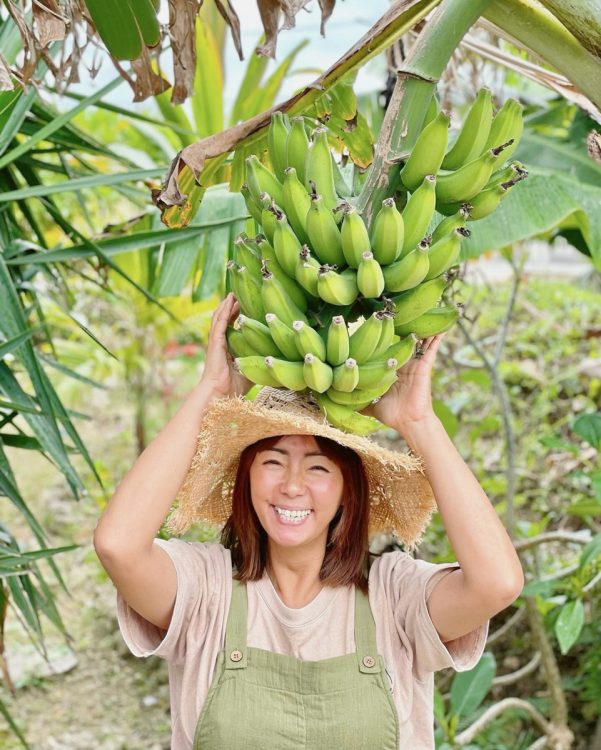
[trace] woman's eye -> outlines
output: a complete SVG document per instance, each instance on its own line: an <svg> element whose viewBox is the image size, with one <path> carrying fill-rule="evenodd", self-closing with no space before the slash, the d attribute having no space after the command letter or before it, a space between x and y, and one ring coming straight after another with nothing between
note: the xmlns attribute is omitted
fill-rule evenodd
<svg viewBox="0 0 601 750"><path fill-rule="evenodd" d="M310 468L315 469L319 469L327 473L328 473L328 469L326 467L318 465L316 465Z"/></svg>
<svg viewBox="0 0 601 750"><path fill-rule="evenodd" d="M274 464L279 465L279 463L277 460L273 459L269 459L269 460L264 461L264 465L267 464Z"/></svg>

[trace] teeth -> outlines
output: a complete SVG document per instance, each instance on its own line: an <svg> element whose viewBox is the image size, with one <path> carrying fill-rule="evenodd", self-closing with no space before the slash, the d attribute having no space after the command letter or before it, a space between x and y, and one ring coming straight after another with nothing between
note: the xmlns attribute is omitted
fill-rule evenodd
<svg viewBox="0 0 601 750"><path fill-rule="evenodd" d="M309 515L311 511L310 510L302 511L290 511L278 508L277 506L274 506L277 512L281 515L287 518L292 518L296 519L299 518L303 518Z"/></svg>

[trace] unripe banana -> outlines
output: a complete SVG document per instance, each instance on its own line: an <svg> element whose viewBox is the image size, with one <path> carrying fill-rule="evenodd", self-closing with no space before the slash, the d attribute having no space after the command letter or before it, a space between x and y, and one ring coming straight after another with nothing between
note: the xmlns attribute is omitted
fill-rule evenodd
<svg viewBox="0 0 601 750"><path fill-rule="evenodd" d="M355 329L349 339L349 355L360 364L362 364L370 360L379 342L383 326L383 320L382 316L379 312L375 312L370 316Z"/></svg>
<svg viewBox="0 0 601 750"><path fill-rule="evenodd" d="M239 302L241 312L254 320L264 318L265 312L264 305L262 299L262 285L245 266L237 268L235 273L234 292Z"/></svg>
<svg viewBox="0 0 601 750"><path fill-rule="evenodd" d="M308 306L308 302L306 294L303 288L298 284L296 280L289 277L276 260L268 260L263 262L268 270L273 274L283 287L286 292L291 299L303 313L307 312Z"/></svg>
<svg viewBox="0 0 601 750"><path fill-rule="evenodd" d="M310 206L306 218L306 227L310 245L320 262L339 266L346 263L342 248L340 231L338 227L332 211L325 206L323 199L319 194L313 194L310 202Z"/></svg>
<svg viewBox="0 0 601 750"><path fill-rule="evenodd" d="M365 408L373 403L377 399L381 398L390 388L391 383L387 383L368 389L362 389L356 388L351 392L338 391L332 387L325 393L329 398L336 403L347 406L358 411Z"/></svg>
<svg viewBox="0 0 601 750"><path fill-rule="evenodd" d="M447 270L458 263L461 251L461 243L464 237L469 237L471 233L468 229L462 228L456 228L451 233L440 239L430 247L428 252L429 262L429 270L423 280L427 281L439 276Z"/></svg>
<svg viewBox="0 0 601 750"><path fill-rule="evenodd" d="M333 369L333 376L332 387L338 391L351 392L357 387L359 377L359 373L356 360L349 358L343 363Z"/></svg>
<svg viewBox="0 0 601 750"><path fill-rule="evenodd" d="M299 116L291 119L291 127L287 139L287 164L295 169L297 176L301 183L305 184L305 161L309 146L309 139L306 131L303 117Z"/></svg>
<svg viewBox="0 0 601 750"><path fill-rule="evenodd" d="M283 188L283 195L284 207L287 218L301 244L305 244L309 241L306 224L307 218L307 214L311 205L311 199L307 193L303 184L299 181L296 171L292 166L285 169Z"/></svg>
<svg viewBox="0 0 601 750"><path fill-rule="evenodd" d="M396 328L400 336L408 336L413 332L418 339L424 339L438 334L448 330L453 326L459 317L459 313L456 307L452 306L441 306L429 310L417 318L411 321L401 325Z"/></svg>
<svg viewBox="0 0 601 750"><path fill-rule="evenodd" d="M379 359L384 358L384 354L392 344L395 337L394 322L394 317L392 312L384 311L378 311L376 314L382 319L381 332L377 345L372 353L371 358L374 359Z"/></svg>
<svg viewBox="0 0 601 750"><path fill-rule="evenodd" d="M477 195L470 199L469 221L478 220L484 218L494 211L500 203L507 195L511 187L516 184L516 181L509 181L494 186L488 189L482 191Z"/></svg>
<svg viewBox="0 0 601 750"><path fill-rule="evenodd" d="M304 358L303 374L306 385L314 391L318 393L323 393L332 385L333 375L333 371L331 367L312 353L307 353Z"/></svg>
<svg viewBox="0 0 601 750"><path fill-rule="evenodd" d="M433 175L427 175L420 186L409 198L402 214L405 230L401 258L411 252L425 236L436 207L436 182L437 178Z"/></svg>
<svg viewBox="0 0 601 750"><path fill-rule="evenodd" d="M523 130L522 105L516 99L508 99L497 113L493 120L487 141L485 145L485 149L489 149L494 148L509 141L512 141L504 153L504 160L509 159L517 147L522 136Z"/></svg>
<svg viewBox="0 0 601 750"><path fill-rule="evenodd" d="M320 265L318 261L311 257L308 247L305 244L299 254L295 271L295 277L299 285L312 297L319 298L318 287L318 276Z"/></svg>
<svg viewBox="0 0 601 750"><path fill-rule="evenodd" d="M470 108L454 143L445 156L441 165L443 169L454 170L478 157L485 149L493 118L493 105L491 91L486 88L481 88Z"/></svg>
<svg viewBox="0 0 601 750"><path fill-rule="evenodd" d="M258 356L258 352L252 348L240 331L228 326L226 330L226 336L230 352L232 353L234 357Z"/></svg>
<svg viewBox="0 0 601 750"><path fill-rule="evenodd" d="M302 310L295 304L287 293L282 285L277 279L269 270L265 268L262 274L263 278L261 289L261 297L264 309L263 319L268 312L275 313L282 322L290 327L295 320L299 320L308 321Z"/></svg>
<svg viewBox="0 0 601 750"><path fill-rule="evenodd" d="M274 313L267 313L265 317L272 339L287 361L299 361L302 359L299 354L293 329L284 324Z"/></svg>
<svg viewBox="0 0 601 750"><path fill-rule="evenodd" d="M487 190L502 183L511 181L516 182L526 178L528 176L528 172L520 161L513 161L508 166L493 173L486 185L485 188Z"/></svg>
<svg viewBox="0 0 601 750"><path fill-rule="evenodd" d="M416 337L410 335L391 345L384 355L383 359L388 360L393 357L397 362L397 370L404 366L412 357L414 353L417 341Z"/></svg>
<svg viewBox="0 0 601 750"><path fill-rule="evenodd" d="M252 197L248 187L245 182L241 187L240 191L244 199L247 210L255 222L256 225L261 225L262 208Z"/></svg>
<svg viewBox="0 0 601 750"><path fill-rule="evenodd" d="M367 389L382 386L387 383L389 388L397 379L397 360L393 358L386 359L388 360L371 361L358 366L359 372L358 388Z"/></svg>
<svg viewBox="0 0 601 750"><path fill-rule="evenodd" d="M261 220L261 226L264 234L269 242L273 245L273 241L276 225L276 217L282 210L277 206L267 193L262 193L260 197L262 207Z"/></svg>
<svg viewBox="0 0 601 750"><path fill-rule="evenodd" d="M258 234L255 239L257 244L257 248L260 252L261 260L269 261L273 261L277 263L277 259L273 247L264 235Z"/></svg>
<svg viewBox="0 0 601 750"><path fill-rule="evenodd" d="M411 152L407 159L403 168L400 173L400 178L407 189L413 193L422 183L426 175L435 175L439 170L447 148L450 119L448 115L441 111L429 124L425 126L419 135Z"/></svg>
<svg viewBox="0 0 601 750"><path fill-rule="evenodd" d="M269 328L260 321L252 319L242 314L238 318L239 329L250 347L258 354L264 356L270 355L280 357L281 353L272 338Z"/></svg>
<svg viewBox="0 0 601 750"><path fill-rule="evenodd" d="M260 203L260 194L264 192L269 194L276 203L281 206L283 202L283 193L281 184L270 170L261 163L256 155L252 154L245 159L245 181L248 186L252 198L258 203Z"/></svg>
<svg viewBox="0 0 601 750"><path fill-rule="evenodd" d="M435 95L432 95L431 99L428 106L422 125L422 130L431 122L435 119L438 114L440 110L438 101Z"/></svg>
<svg viewBox="0 0 601 750"><path fill-rule="evenodd" d="M287 140L289 129L289 125L287 116L281 112L276 112L272 114L267 136L269 157L276 177L281 182L284 178L284 171L287 165Z"/></svg>
<svg viewBox="0 0 601 750"><path fill-rule="evenodd" d="M440 299L446 286L446 281L443 275L429 281L424 281L418 286L399 295L391 300L394 304L394 316L395 330L401 325L418 317L433 307Z"/></svg>
<svg viewBox="0 0 601 750"><path fill-rule="evenodd" d="M424 280L428 273L430 265L429 254L429 240L422 240L414 250L405 255L402 259L383 269L384 278L387 291L395 292L399 292L414 288Z"/></svg>
<svg viewBox="0 0 601 750"><path fill-rule="evenodd" d="M465 202L481 191L488 181L502 152L509 143L488 150L478 157L454 172L438 176L436 184L436 203Z"/></svg>
<svg viewBox="0 0 601 750"><path fill-rule="evenodd" d="M362 218L354 206L349 205L346 211L340 232L342 249L347 264L352 268L357 269L361 261L363 253L371 250L368 231Z"/></svg>
<svg viewBox="0 0 601 750"><path fill-rule="evenodd" d="M326 345L322 338L317 331L303 321L299 320L293 322L293 329L298 353L303 357L310 352L316 356L320 360L325 361L326 357Z"/></svg>
<svg viewBox="0 0 601 750"><path fill-rule="evenodd" d="M444 219L437 225L432 234L432 245L440 239L448 234L457 228L465 228L469 213L469 204L462 204L456 212Z"/></svg>
<svg viewBox="0 0 601 750"><path fill-rule="evenodd" d="M371 244L374 257L380 265L389 265L399 258L402 252L404 237L404 223L402 214L397 209L393 198L387 198L382 202L382 206L375 218L371 235Z"/></svg>
<svg viewBox="0 0 601 750"><path fill-rule="evenodd" d="M265 358L262 356L247 356L245 357L238 357L234 359L234 367L240 372L249 380L259 385L269 386L279 388L281 383L272 376L265 363Z"/></svg>
<svg viewBox="0 0 601 750"><path fill-rule="evenodd" d="M317 401L327 419L331 425L346 432L357 435L364 436L374 433L381 428L381 424L375 418L360 414L348 406L344 406L336 403L322 393L316 396Z"/></svg>
<svg viewBox="0 0 601 750"><path fill-rule="evenodd" d="M330 325L327 330L326 345L326 360L330 365L337 366L343 363L349 357L350 349L348 329L345 320L341 315L332 317Z"/></svg>
<svg viewBox="0 0 601 750"><path fill-rule="evenodd" d="M289 224L285 215L280 211L276 216L276 224L273 241L273 245L276 255L277 261L286 273L291 279L295 279L295 274L298 257L302 247L292 228Z"/></svg>
<svg viewBox="0 0 601 750"><path fill-rule="evenodd" d="M335 190L333 166L327 136L327 129L318 127L313 133L313 142L306 154L304 183L307 190L322 195L325 206L331 211L338 203L338 197Z"/></svg>
<svg viewBox="0 0 601 750"><path fill-rule="evenodd" d="M358 289L356 279L356 272L351 269L347 269L340 274L333 270L333 266L321 265L318 274L318 291L321 299L334 305L343 306L350 305L356 300L358 293Z"/></svg>
<svg viewBox="0 0 601 750"><path fill-rule="evenodd" d="M268 371L281 386L290 390L297 391L301 391L306 389L306 385L303 373L303 362L291 361L284 360L268 356L264 361Z"/></svg>
<svg viewBox="0 0 601 750"><path fill-rule="evenodd" d="M255 278L259 278L261 270L261 260L256 253L251 247L249 243L239 234L234 241L234 261L240 266L246 266Z"/></svg>
<svg viewBox="0 0 601 750"><path fill-rule="evenodd" d="M362 295L366 298L376 298L380 296L384 290L385 284L383 270L371 251L367 251L362 254L362 258L357 271L357 285Z"/></svg>

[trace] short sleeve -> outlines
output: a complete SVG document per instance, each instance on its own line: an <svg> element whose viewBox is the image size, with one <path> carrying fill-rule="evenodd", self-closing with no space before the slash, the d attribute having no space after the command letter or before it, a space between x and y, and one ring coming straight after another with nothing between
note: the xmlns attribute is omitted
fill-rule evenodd
<svg viewBox="0 0 601 750"><path fill-rule="evenodd" d="M155 539L153 543L161 547L173 561L177 578L177 591L173 614L167 632L147 620L129 605L117 590L117 620L123 638L130 652L137 657L157 656L175 664L182 664L190 647L202 648L208 632L212 630L212 626L226 589L225 582L231 578L231 559L229 551L219 544L207 542L191 542L174 538L169 540Z"/></svg>
<svg viewBox="0 0 601 750"><path fill-rule="evenodd" d="M438 564L415 559L405 552L393 552L382 555L379 573L386 597L392 609L395 626L402 641L411 648L413 657L413 671L417 679L423 679L430 673L450 666L457 671L467 671L476 665L483 653L488 633L489 620L466 634L447 643L443 643L431 619L427 606L427 600L434 587L451 572L460 568L459 562Z"/></svg>

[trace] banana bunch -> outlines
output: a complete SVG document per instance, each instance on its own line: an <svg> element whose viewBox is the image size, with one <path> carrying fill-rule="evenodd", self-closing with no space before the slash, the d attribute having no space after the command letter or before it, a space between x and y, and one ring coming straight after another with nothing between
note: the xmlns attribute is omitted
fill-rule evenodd
<svg viewBox="0 0 601 750"><path fill-rule="evenodd" d="M399 200L386 198L369 227L342 188L346 183L330 150L327 130L321 126L310 132L306 119L274 113L268 132L267 166L252 154L245 159L245 182L241 191L257 230L256 236L238 235L227 268L227 284L240 302L241 315L226 335L237 369L254 383L299 391L310 389L331 425L364 436L382 427L379 421L360 412L381 398L397 380L397 371L412 357L418 340L450 329L460 315L456 306L440 302L453 276L447 272L459 263L463 241L471 235L466 222L488 216L515 183L528 174L519 162L506 163L522 133L521 105L510 99L493 118L491 94L483 88L472 105L452 146L448 148L449 117L432 104L423 128L400 173L403 189Z"/></svg>

